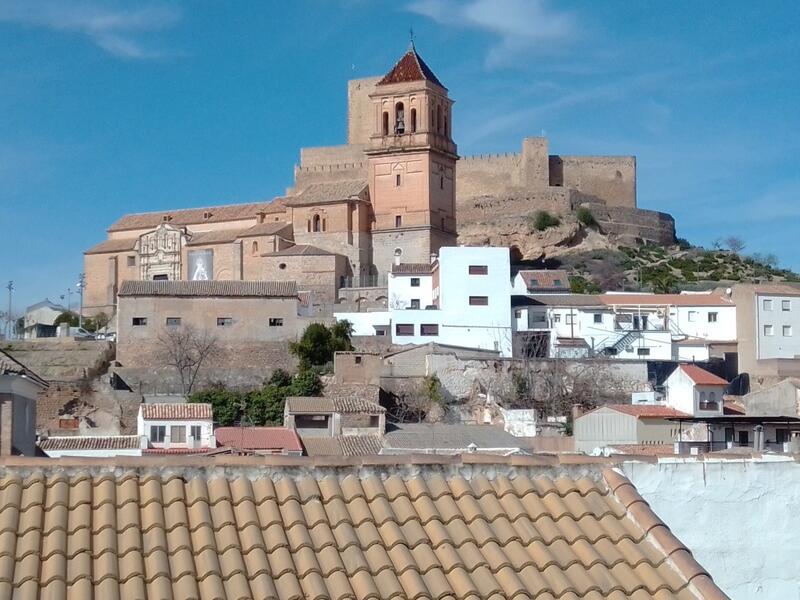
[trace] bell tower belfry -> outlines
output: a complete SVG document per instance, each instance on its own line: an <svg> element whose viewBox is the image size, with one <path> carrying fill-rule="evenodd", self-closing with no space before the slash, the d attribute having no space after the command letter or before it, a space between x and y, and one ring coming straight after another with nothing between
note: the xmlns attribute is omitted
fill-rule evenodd
<svg viewBox="0 0 800 600"><path fill-rule="evenodd" d="M456 245L455 173L457 149L451 135L452 100L448 96L448 91L418 54L412 43L408 50L392 69L377 83L370 97L374 119L373 130L366 152L369 163L369 187L374 216L372 227L373 261L379 275L386 274L397 256L403 263L425 263L430 261L430 255L438 252L440 247Z"/></svg>

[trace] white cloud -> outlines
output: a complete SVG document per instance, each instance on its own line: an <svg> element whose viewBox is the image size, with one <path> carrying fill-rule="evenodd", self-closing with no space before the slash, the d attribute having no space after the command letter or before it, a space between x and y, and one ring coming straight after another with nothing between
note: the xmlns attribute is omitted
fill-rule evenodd
<svg viewBox="0 0 800 600"><path fill-rule="evenodd" d="M0 0L0 22L4 22L85 36L99 47L115 56L130 59L142 59L155 58L165 55L163 51L151 46L144 38L149 34L172 27L181 19L181 12L175 8L164 5L152 4L132 6L128 3L123 4L112 0Z"/></svg>
<svg viewBox="0 0 800 600"><path fill-rule="evenodd" d="M507 64L521 53L530 51L546 53L577 39L581 30L577 17L573 12L557 11L551 8L546 0L470 0L463 2L455 0L417 0L408 5L408 10L429 18L443 25L475 29L487 32L499 40L490 48L487 58L487 67L497 67Z"/></svg>

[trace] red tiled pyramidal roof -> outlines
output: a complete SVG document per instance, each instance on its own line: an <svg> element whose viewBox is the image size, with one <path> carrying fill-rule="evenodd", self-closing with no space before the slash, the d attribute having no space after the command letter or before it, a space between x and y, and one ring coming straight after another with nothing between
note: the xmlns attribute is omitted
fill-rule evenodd
<svg viewBox="0 0 800 600"><path fill-rule="evenodd" d="M418 55L412 43L410 48L388 73L379 81L377 85L382 85L418 81L430 81L435 84L444 89L445 87L419 55Z"/></svg>
<svg viewBox="0 0 800 600"><path fill-rule="evenodd" d="M680 367L687 376L697 385L714 385L727 386L728 382L724 379L701 368L695 365L680 365Z"/></svg>

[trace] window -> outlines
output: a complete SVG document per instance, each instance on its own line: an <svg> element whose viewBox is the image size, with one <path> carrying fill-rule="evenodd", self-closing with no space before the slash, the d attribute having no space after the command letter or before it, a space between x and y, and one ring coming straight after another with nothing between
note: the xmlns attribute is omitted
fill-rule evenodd
<svg viewBox="0 0 800 600"><path fill-rule="evenodd" d="M708 315L708 322L711 323L716 323L718 319L718 313L716 312L709 312Z"/></svg>
<svg viewBox="0 0 800 600"><path fill-rule="evenodd" d="M773 325L764 325L763 330L763 335L766 336L773 336L774 332Z"/></svg>
<svg viewBox="0 0 800 600"><path fill-rule="evenodd" d="M441 229L444 230L446 229L446 221L445 217L442 217L441 220Z"/></svg>
<svg viewBox="0 0 800 600"><path fill-rule="evenodd" d="M258 248L258 244L257 240L252 242L251 250L251 254L254 256L258 254L259 246Z"/></svg>
<svg viewBox="0 0 800 600"><path fill-rule="evenodd" d="M127 267L131 267L136 265L136 256L134 255L130 255L128 256L127 257Z"/></svg>
<svg viewBox="0 0 800 600"><path fill-rule="evenodd" d="M147 318L145 317L133 317L132 320L132 326L146 326L147 324Z"/></svg>
<svg viewBox="0 0 800 600"><path fill-rule="evenodd" d="M470 265L468 268L469 275L488 275L488 265Z"/></svg>
<svg viewBox="0 0 800 600"><path fill-rule="evenodd" d="M413 287L420 287L420 278L411 278L410 281L410 286Z"/></svg>
<svg viewBox="0 0 800 600"><path fill-rule="evenodd" d="M469 296L469 306L488 306L488 296Z"/></svg>
<svg viewBox="0 0 800 600"><path fill-rule="evenodd" d="M357 365L361 365L362 363L362 357L360 356L355 356L354 359L355 364Z"/></svg>
<svg viewBox="0 0 800 600"><path fill-rule="evenodd" d="M437 106L436 108L437 128L437 132L440 133L442 132L442 124L443 126L442 117L442 113L441 106Z"/></svg>
<svg viewBox="0 0 800 600"><path fill-rule="evenodd" d="M181 425L177 426L171 426L170 439L172 443L186 443L186 427Z"/></svg>
<svg viewBox="0 0 800 600"><path fill-rule="evenodd" d="M312 221L312 231L315 232L320 232L321 228L321 219L319 215L318 214L313 216Z"/></svg>
<svg viewBox="0 0 800 600"><path fill-rule="evenodd" d="M792 326L790 325L783 325L782 329L782 333L784 337L790 337L793 335L792 330Z"/></svg>
<svg viewBox="0 0 800 600"><path fill-rule="evenodd" d="M782 300L781 304L782 306L782 311L787 312L791 310L791 301L787 299L788 300Z"/></svg>
<svg viewBox="0 0 800 600"><path fill-rule="evenodd" d="M389 115L387 111L384 111L382 115L382 133L384 136L388 135L389 129Z"/></svg>
<svg viewBox="0 0 800 600"><path fill-rule="evenodd" d="M397 173L399 174L396 174L396 179L395 183L396 187L399 187L401 184L401 174Z"/></svg>
<svg viewBox="0 0 800 600"><path fill-rule="evenodd" d="M767 311L771 311L773 308L773 301L770 299L764 299L762 304L763 310Z"/></svg>
<svg viewBox="0 0 800 600"><path fill-rule="evenodd" d="M440 189L443 190L444 188L444 176L442 175L440 175Z"/></svg>
<svg viewBox="0 0 800 600"><path fill-rule="evenodd" d="M688 314L688 321L691 322L695 322L697 317L697 311L689 311Z"/></svg>
<svg viewBox="0 0 800 600"><path fill-rule="evenodd" d="M413 309L419 309L420 307L420 299L411 299L410 302L410 308Z"/></svg>
<svg viewBox="0 0 800 600"><path fill-rule="evenodd" d="M202 432L201 434L202 429L200 425L194 425L190 426L190 436L195 440L200 440L202 436Z"/></svg>
<svg viewBox="0 0 800 600"><path fill-rule="evenodd" d="M405 133L405 119L404 106L402 102L398 102L395 107L395 129L394 127L395 134L401 134Z"/></svg>
<svg viewBox="0 0 800 600"><path fill-rule="evenodd" d="M158 274L153 276L153 280L160 281L168 280L169 278L167 274Z"/></svg>
<svg viewBox="0 0 800 600"><path fill-rule="evenodd" d="M307 220L307 232L311 232L311 220Z"/></svg>
<svg viewBox="0 0 800 600"><path fill-rule="evenodd" d="M699 400L701 404L705 402L706 400L706 395L705 391L700 391L699 394Z"/></svg>
<svg viewBox="0 0 800 600"><path fill-rule="evenodd" d="M165 439L166 433L166 426L161 425L155 426L155 425L150 427L150 441L156 443L163 443Z"/></svg>
<svg viewBox="0 0 800 600"><path fill-rule="evenodd" d="M561 316L559 313L555 313L554 315L553 313L553 322L556 323L560 323L561 321Z"/></svg>
<svg viewBox="0 0 800 600"><path fill-rule="evenodd" d="M789 429L776 429L776 443L781 444L785 443L789 441Z"/></svg>
<svg viewBox="0 0 800 600"><path fill-rule="evenodd" d="M233 319L229 317L218 317L217 320L217 326L224 327L231 326L233 323Z"/></svg>
<svg viewBox="0 0 800 600"><path fill-rule="evenodd" d="M287 267L286 263L281 263L278 265L280 270L285 270Z"/></svg>
<svg viewBox="0 0 800 600"><path fill-rule="evenodd" d="M397 227L398 228L402 226L402 216L398 215L396 215L395 218L395 227Z"/></svg>
<svg viewBox="0 0 800 600"><path fill-rule="evenodd" d="M602 323L603 319L602 318L602 314L600 313L595 313L593 316L593 322L597 324L598 324Z"/></svg>
<svg viewBox="0 0 800 600"><path fill-rule="evenodd" d="M414 336L414 324L395 324L395 334L398 336Z"/></svg>
<svg viewBox="0 0 800 600"><path fill-rule="evenodd" d="M569 324L570 325L575 324L574 316L571 312L570 314L565 315L565 324Z"/></svg>
<svg viewBox="0 0 800 600"><path fill-rule="evenodd" d="M562 287L562 281L559 279L554 279L553 284L554 282L554 287Z"/></svg>
<svg viewBox="0 0 800 600"><path fill-rule="evenodd" d="M648 348L637 348L637 355L640 356L646 356L650 355L650 349Z"/></svg>
<svg viewBox="0 0 800 600"><path fill-rule="evenodd" d="M514 311L514 317L518 319L521 318L522 318L522 310L517 309L517 310Z"/></svg>
<svg viewBox="0 0 800 600"><path fill-rule="evenodd" d="M420 324L420 336L438 336L439 333L438 328L438 324Z"/></svg>
<svg viewBox="0 0 800 600"><path fill-rule="evenodd" d="M380 416L378 415L370 415L369 420L369 427L372 428L376 428L380 426Z"/></svg>
<svg viewBox="0 0 800 600"><path fill-rule="evenodd" d="M169 327L176 327L181 325L181 318L179 317L166 317L166 326Z"/></svg>
<svg viewBox="0 0 800 600"><path fill-rule="evenodd" d="M417 128L417 112L415 108L410 109L410 132L412 133L416 132Z"/></svg>
<svg viewBox="0 0 800 600"><path fill-rule="evenodd" d="M282 327L283 325L283 318L269 318L269 327Z"/></svg>

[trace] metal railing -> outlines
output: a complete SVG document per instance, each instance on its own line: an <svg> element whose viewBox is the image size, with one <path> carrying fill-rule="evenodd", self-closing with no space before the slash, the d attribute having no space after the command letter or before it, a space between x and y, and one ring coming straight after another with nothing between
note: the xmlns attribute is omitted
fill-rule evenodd
<svg viewBox="0 0 800 600"><path fill-rule="evenodd" d="M339 288L383 287L387 286L388 278L386 274L380 275L348 276L341 276Z"/></svg>

